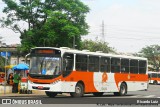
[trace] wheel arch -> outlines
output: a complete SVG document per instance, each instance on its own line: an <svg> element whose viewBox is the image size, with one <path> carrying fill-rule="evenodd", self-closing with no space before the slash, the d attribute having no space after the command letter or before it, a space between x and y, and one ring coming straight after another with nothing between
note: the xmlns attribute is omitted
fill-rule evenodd
<svg viewBox="0 0 160 107"><path fill-rule="evenodd" d="M77 82L75 86L75 92L71 92L70 95L73 97L82 97L83 96L85 92L84 93L85 87L84 82L80 80L80 81Z"/></svg>
<svg viewBox="0 0 160 107"><path fill-rule="evenodd" d="M123 96L127 94L128 90L127 83L124 81L123 81L119 83L119 92L114 92L114 95L117 96ZM121 85L124 84L126 89L125 93L122 93L121 90Z"/></svg>
<svg viewBox="0 0 160 107"><path fill-rule="evenodd" d="M81 80L79 80L76 85L78 84L82 84L83 88L84 93L85 91L85 85L83 81Z"/></svg>

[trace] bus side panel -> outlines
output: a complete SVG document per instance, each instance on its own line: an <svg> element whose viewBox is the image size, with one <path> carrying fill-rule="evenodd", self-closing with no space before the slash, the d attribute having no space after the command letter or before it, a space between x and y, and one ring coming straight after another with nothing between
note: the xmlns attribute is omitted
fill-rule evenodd
<svg viewBox="0 0 160 107"><path fill-rule="evenodd" d="M84 88L85 90L83 91L88 92L98 92L96 89L94 85L94 81L93 76L94 78L94 72L87 72L77 71L73 71L72 73L67 76L63 78L63 81L68 82L75 82L77 85L77 82L83 82L84 86Z"/></svg>
<svg viewBox="0 0 160 107"><path fill-rule="evenodd" d="M120 90L120 86L122 82L126 82L128 91L132 91L143 90L147 89L148 79L148 75L144 74L129 74L115 73L115 79L117 87L119 87Z"/></svg>
<svg viewBox="0 0 160 107"><path fill-rule="evenodd" d="M98 92L118 92L118 86L117 88L116 83L114 77L114 73L109 73L101 72L97 72L99 73L94 73L94 86Z"/></svg>
<svg viewBox="0 0 160 107"><path fill-rule="evenodd" d="M77 83L78 82L67 81L63 81L62 86L62 90L61 88L62 92L75 92L75 87Z"/></svg>
<svg viewBox="0 0 160 107"><path fill-rule="evenodd" d="M127 81L128 92L129 91L135 91L148 89L147 88L148 83L146 82L137 82Z"/></svg>
<svg viewBox="0 0 160 107"><path fill-rule="evenodd" d="M157 81L159 85L160 83L160 78L157 78Z"/></svg>

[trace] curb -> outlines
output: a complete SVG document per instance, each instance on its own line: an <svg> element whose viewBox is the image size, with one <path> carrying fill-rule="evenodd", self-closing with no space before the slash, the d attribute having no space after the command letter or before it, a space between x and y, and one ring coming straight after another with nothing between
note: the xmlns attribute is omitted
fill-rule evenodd
<svg viewBox="0 0 160 107"><path fill-rule="evenodd" d="M32 89L32 93L35 94L44 94L45 96L45 91L33 90Z"/></svg>

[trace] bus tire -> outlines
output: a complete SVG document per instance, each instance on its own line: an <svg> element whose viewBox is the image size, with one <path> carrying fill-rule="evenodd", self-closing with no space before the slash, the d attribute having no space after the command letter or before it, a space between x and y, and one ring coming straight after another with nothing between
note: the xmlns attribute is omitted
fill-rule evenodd
<svg viewBox="0 0 160 107"><path fill-rule="evenodd" d="M58 93L54 92L45 91L46 95L49 97L54 98L57 94Z"/></svg>
<svg viewBox="0 0 160 107"><path fill-rule="evenodd" d="M103 96L103 92L97 92L93 93L93 95L98 97Z"/></svg>
<svg viewBox="0 0 160 107"><path fill-rule="evenodd" d="M125 83L121 83L120 87L120 91L118 92L114 92L114 95L117 96L125 96L127 93L127 87Z"/></svg>
<svg viewBox="0 0 160 107"><path fill-rule="evenodd" d="M153 83L155 85L157 85L158 83L155 79Z"/></svg>
<svg viewBox="0 0 160 107"><path fill-rule="evenodd" d="M75 88L75 92L71 92L70 95L73 97L82 97L84 93L84 88L82 84L80 83L78 83Z"/></svg>

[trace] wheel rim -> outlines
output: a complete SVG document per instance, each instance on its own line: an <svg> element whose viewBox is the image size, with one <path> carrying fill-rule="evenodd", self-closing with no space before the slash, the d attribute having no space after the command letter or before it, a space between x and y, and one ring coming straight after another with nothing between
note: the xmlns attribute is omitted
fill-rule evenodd
<svg viewBox="0 0 160 107"><path fill-rule="evenodd" d="M125 86L122 86L121 89L121 93L124 95L126 91Z"/></svg>
<svg viewBox="0 0 160 107"><path fill-rule="evenodd" d="M78 94L82 93L81 92L81 88L80 87L76 87L75 92Z"/></svg>

